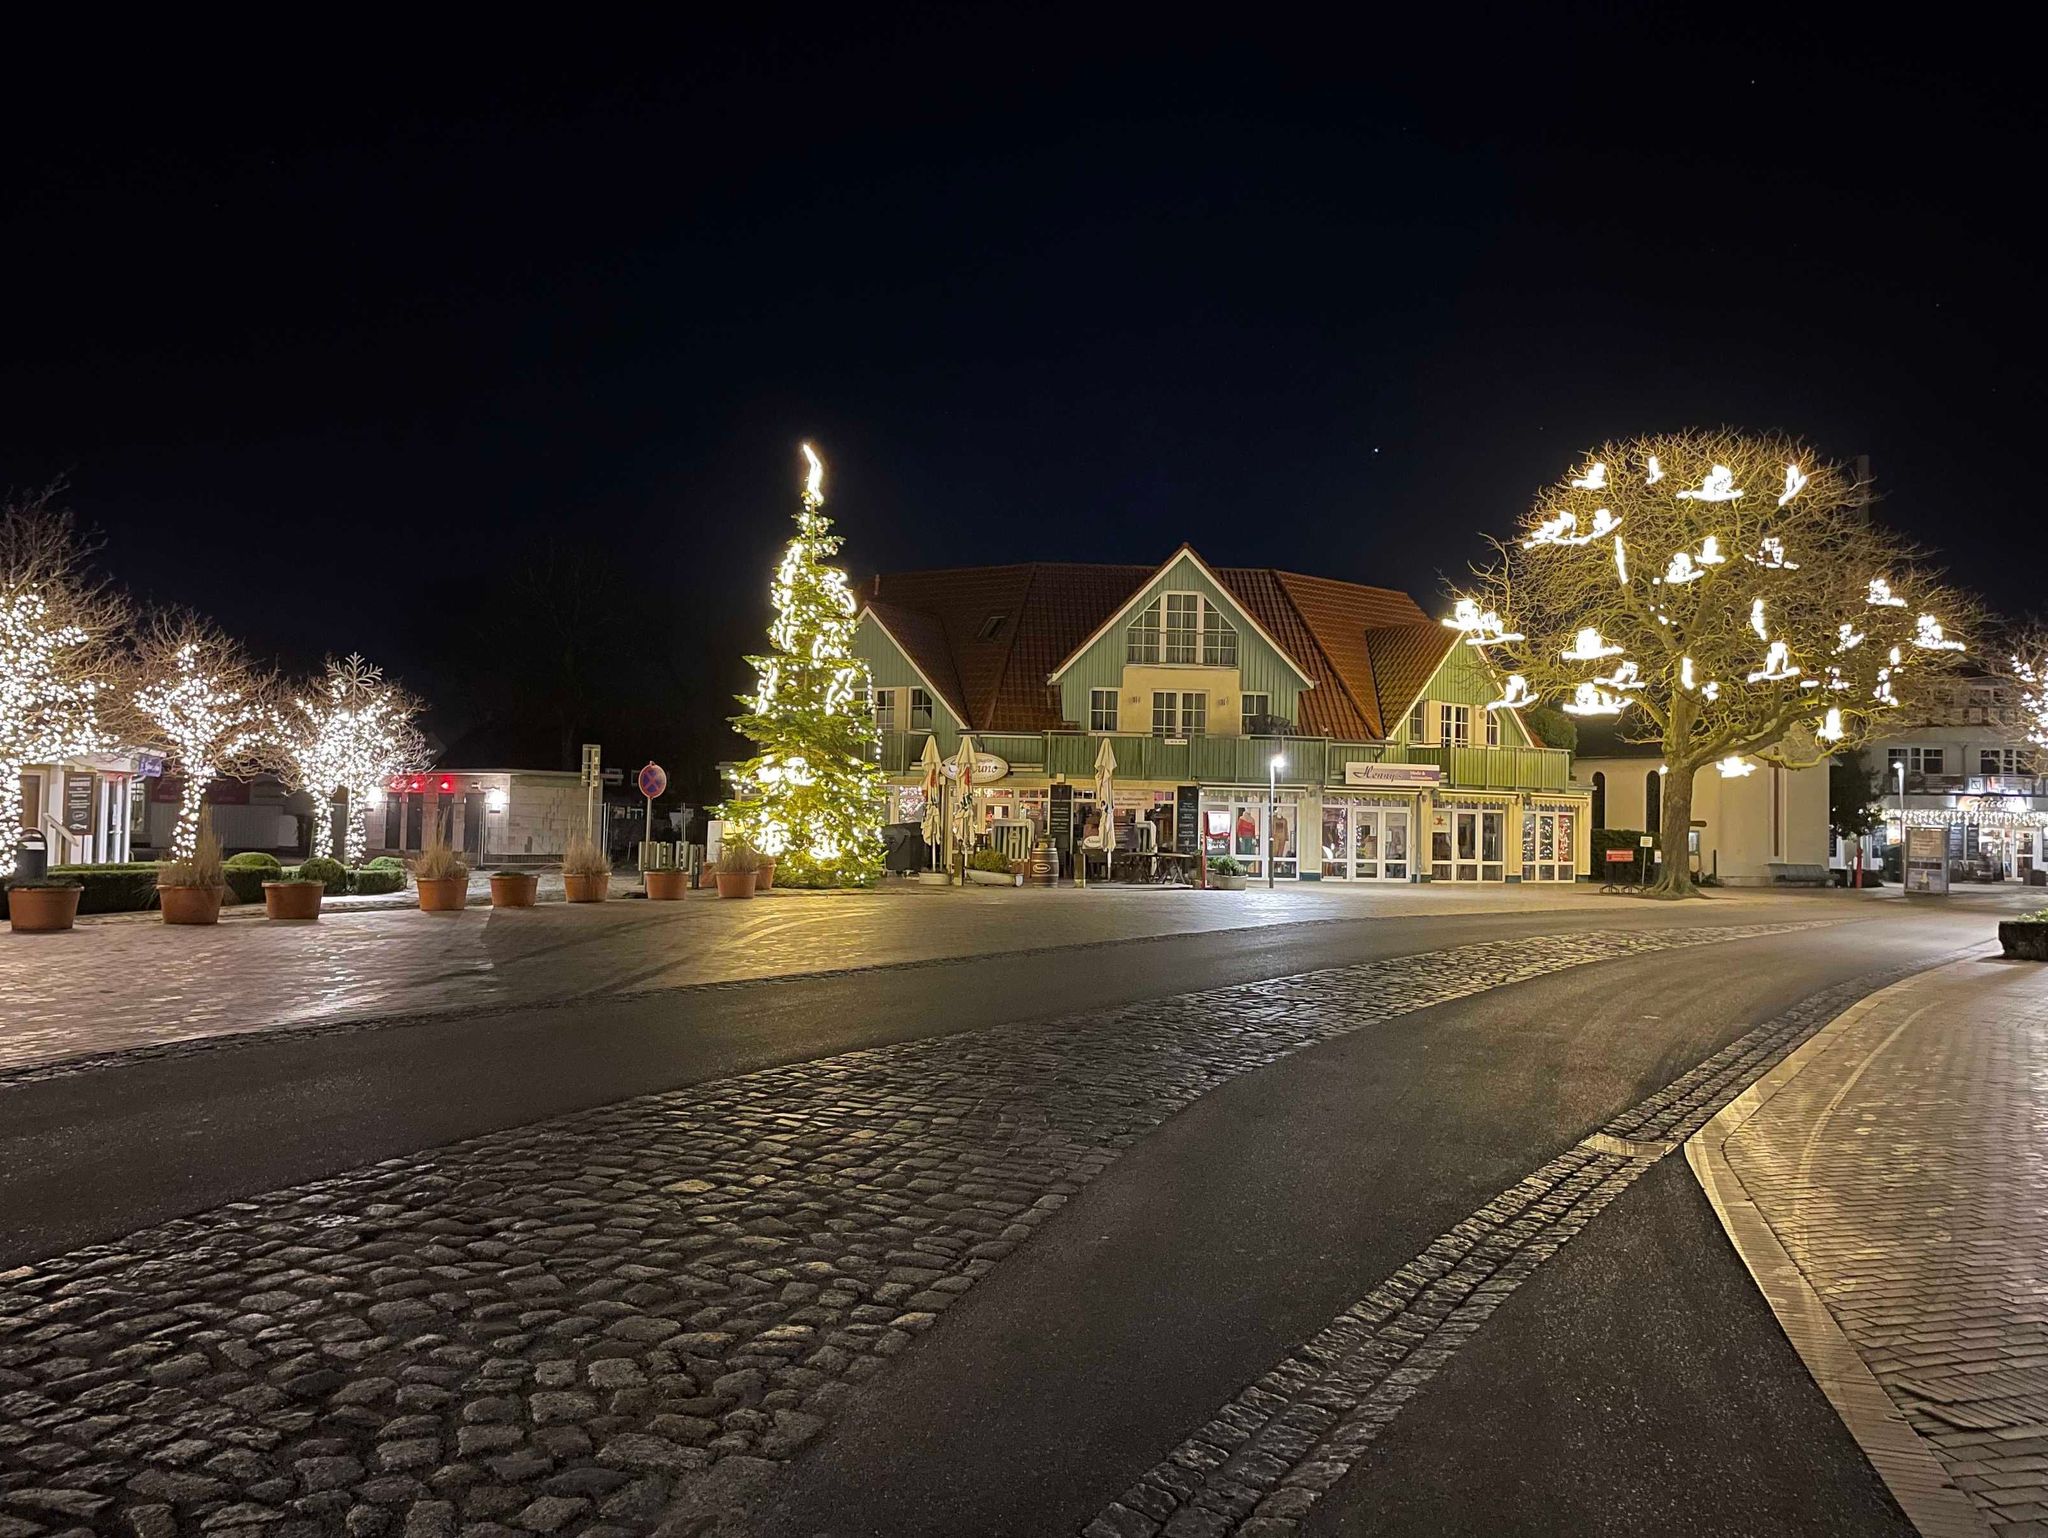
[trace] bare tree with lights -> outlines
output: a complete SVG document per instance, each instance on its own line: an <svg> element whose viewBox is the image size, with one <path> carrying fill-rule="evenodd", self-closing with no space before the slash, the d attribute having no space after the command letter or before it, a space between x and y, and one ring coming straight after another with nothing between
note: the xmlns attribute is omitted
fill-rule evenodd
<svg viewBox="0 0 2048 1538"><path fill-rule="evenodd" d="M1667 854L1651 893L1665 898L1697 895L1686 853L1695 774L1709 766L1736 777L1762 763L1807 768L1919 715L1941 680L1960 670L1965 649L1949 628L1968 630L1978 620L1975 604L1921 570L1913 547L1870 522L1864 490L1842 466L1821 462L1796 440L1724 430L1687 432L1606 444L1537 496L1523 535L1502 543L1448 621L1508 675L1503 696L1488 708L1520 708L1551 697L1576 718L1616 718L1624 740L1660 745L1667 768L1660 807Z"/></svg>
<svg viewBox="0 0 2048 1538"><path fill-rule="evenodd" d="M170 749L184 782L170 849L173 859L189 858L195 847L206 789L218 775L243 776L282 765L283 751L274 677L252 663L240 645L211 622L187 612L154 615L136 647L135 671L140 682L131 699L142 730Z"/></svg>
<svg viewBox="0 0 2048 1538"><path fill-rule="evenodd" d="M37 493L0 499L0 878L14 873L17 835L22 823L22 776L26 767L111 749L116 744L105 710L119 694L126 664L119 640L129 612L121 595L91 571L92 546L79 535L71 515L53 505L60 488L53 486Z"/></svg>
<svg viewBox="0 0 2048 1538"><path fill-rule="evenodd" d="M2019 728L2035 751L2034 756L2037 768L2048 764L2048 630L2035 629L2020 637L2010 652L2006 672L2019 712Z"/></svg>
<svg viewBox="0 0 2048 1538"><path fill-rule="evenodd" d="M395 775L425 767L425 741L414 722L423 704L356 653L343 659L328 658L323 676L297 692L287 718L286 749L296 785L315 796L314 854L332 856L331 799L338 793L344 797L346 810L344 859L358 865L367 851L368 813L372 797Z"/></svg>

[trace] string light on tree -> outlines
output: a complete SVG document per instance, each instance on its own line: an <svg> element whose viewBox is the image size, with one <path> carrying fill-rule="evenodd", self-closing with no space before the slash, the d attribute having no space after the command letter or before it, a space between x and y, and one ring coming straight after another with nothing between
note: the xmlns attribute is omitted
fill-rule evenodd
<svg viewBox="0 0 2048 1538"><path fill-rule="evenodd" d="M140 648L137 667L145 681L134 693L134 703L154 737L169 747L183 781L171 845L172 858L188 859L195 849L205 794L215 778L279 766L282 724L268 696L269 682L244 658L239 647L213 625L191 616L158 616Z"/></svg>
<svg viewBox="0 0 2048 1538"><path fill-rule="evenodd" d="M1620 520L1613 515L1610 509L1604 507L1595 510L1586 529L1579 532L1577 514L1567 510L1544 522L1524 538L1523 543L1528 547L1551 545L1570 547L1583 547L1609 535L1620 526Z"/></svg>
<svg viewBox="0 0 2048 1538"><path fill-rule="evenodd" d="M748 659L756 671L756 687L733 724L755 744L755 754L732 771L733 798L723 810L731 835L777 860L777 881L797 885L868 885L880 877L884 789L879 762L879 735L868 707L870 683L867 667L852 651L858 608L843 571L829 562L841 544L824 512L823 463L808 443L801 446L807 468L795 520L797 529L771 581L770 653Z"/></svg>
<svg viewBox="0 0 2048 1538"><path fill-rule="evenodd" d="M1489 611L1482 612L1470 599L1458 599L1454 605L1453 615L1441 622L1446 626L1463 632L1466 644L1477 647L1496 645L1526 639L1520 635L1505 632L1497 613Z"/></svg>
<svg viewBox="0 0 2048 1538"><path fill-rule="evenodd" d="M1675 434L1599 445L1538 492L1526 520L1500 543L1472 598L1478 613L1497 615L1502 631L1527 637L1495 648L1500 665L1573 716L1619 716L1623 740L1656 743L1669 770L1663 812L1667 828L1687 826L1695 774L1724 759L1801 767L1872 739L1889 704L1909 709L1924 701L1957 654L1915 646L1915 613L1936 614L1949 632L1966 636L1977 615L1968 601L1915 573L1912 550L1873 521L1854 475L1790 440L1724 431ZM1574 554L1596 497L1617 526L1612 548ZM1686 896L1694 885L1687 861L1669 861L1652 886L1657 895ZM1639 585L1629 569L1630 547L1659 554ZM1894 645L1911 654L1911 665L1884 664ZM1606 468L1598 489L1583 486L1596 463ZM1841 740L1820 740L1835 725ZM1890 574L1873 587L1871 571Z"/></svg>
<svg viewBox="0 0 2048 1538"><path fill-rule="evenodd" d="M357 653L341 659L328 658L322 676L296 695L286 720L285 752L300 787L312 793L316 802L313 844L316 855L334 855L330 810L332 801L339 794L345 806L343 857L348 864L359 864L367 853L369 809L392 777L426 767L425 743L414 722L422 704Z"/></svg>
<svg viewBox="0 0 2048 1538"><path fill-rule="evenodd" d="M1529 687L1527 680L1522 674L1514 673L1507 676L1502 696L1488 703L1485 708L1489 710L1517 709L1539 704L1541 697Z"/></svg>
<svg viewBox="0 0 2048 1538"><path fill-rule="evenodd" d="M1574 489L1585 490L1601 490L1607 486L1607 471L1604 462L1594 461L1583 476L1572 479L1569 483Z"/></svg>
<svg viewBox="0 0 2048 1538"><path fill-rule="evenodd" d="M1913 645L1925 650L1948 651L1960 651L1965 650L1964 643L1945 636L1943 625L1932 614L1923 614L1917 617Z"/></svg>
<svg viewBox="0 0 2048 1538"><path fill-rule="evenodd" d="M1716 767L1722 778L1742 778L1754 773L1758 766L1755 762L1744 758L1739 755L1731 755L1717 762Z"/></svg>
<svg viewBox="0 0 2048 1538"><path fill-rule="evenodd" d="M1820 741L1828 743L1839 743L1847 735L1841 711L1838 707L1829 707L1822 722L1816 730L1816 736Z"/></svg>

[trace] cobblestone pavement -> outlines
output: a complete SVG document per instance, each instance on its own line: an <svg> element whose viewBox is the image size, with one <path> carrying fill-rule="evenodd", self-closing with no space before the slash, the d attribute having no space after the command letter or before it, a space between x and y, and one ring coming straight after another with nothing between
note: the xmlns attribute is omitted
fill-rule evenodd
<svg viewBox="0 0 2048 1538"><path fill-rule="evenodd" d="M1082 1529L1084 1538L1293 1538L1320 1499L1346 1475L1384 1429L1517 1288L1624 1190L1751 1083L1854 1001L1899 973L1857 979L1819 993L1750 1031L1469 1215L1344 1311L1308 1342L1240 1393Z"/></svg>
<svg viewBox="0 0 2048 1538"><path fill-rule="evenodd" d="M1309 1045L1426 1006L1590 962L1796 929L1774 924L1545 937L1483 944L1189 995L1031 1026L1009 1026L861 1051L632 1101L375 1165L0 1274L0 1538L53 1532L306 1538L325 1530L422 1538L572 1531L612 1538L640 1531L714 1465L743 1471L793 1455L854 1393L1132 1142L1212 1087Z"/></svg>
<svg viewBox="0 0 2048 1538"><path fill-rule="evenodd" d="M2048 1139L2044 1139L2043 1107L2048 1101L2048 968L1974 960L1918 976L1879 997L1727 1139L1722 1151L1756 1208L1890 1399L1999 1538L2048 1534Z"/></svg>
<svg viewBox="0 0 2048 1538"><path fill-rule="evenodd" d="M580 999L689 985L1226 929L1411 913L1581 910L1616 901L1566 890L1397 888L1388 894L1307 885L1269 893L1207 893L1142 890L899 890L875 894L794 894L740 903L701 893L680 903L623 902L430 915L415 911L355 913L304 926L249 922L205 928L138 922L95 925L48 937L0 932L0 1077L48 1064L279 1027ZM1745 917L1816 908L1832 917L1855 911L1857 896L1800 899L1768 894L1739 902Z"/></svg>

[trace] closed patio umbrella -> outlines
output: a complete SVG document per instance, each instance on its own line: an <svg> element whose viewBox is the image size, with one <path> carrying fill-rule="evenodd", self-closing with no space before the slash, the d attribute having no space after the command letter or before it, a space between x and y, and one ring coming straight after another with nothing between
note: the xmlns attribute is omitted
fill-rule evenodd
<svg viewBox="0 0 2048 1538"><path fill-rule="evenodd" d="M1095 781L1099 818L1099 845L1105 854L1105 871L1116 844L1116 831L1114 817L1113 778L1117 763L1110 741L1105 737L1101 742L1095 762Z"/></svg>
<svg viewBox="0 0 2048 1538"><path fill-rule="evenodd" d="M974 829L974 813L973 802L975 747L970 734L963 734L953 760L954 817L953 836L960 849L963 861L969 851Z"/></svg>
<svg viewBox="0 0 2048 1538"><path fill-rule="evenodd" d="M943 839L944 795L943 762L934 736L927 736L920 762L925 800L921 823L921 830L924 842L935 849Z"/></svg>

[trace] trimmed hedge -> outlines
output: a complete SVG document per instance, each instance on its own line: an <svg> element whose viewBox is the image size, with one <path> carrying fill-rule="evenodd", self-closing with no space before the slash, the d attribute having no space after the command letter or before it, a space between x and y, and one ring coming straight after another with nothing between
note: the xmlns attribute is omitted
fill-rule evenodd
<svg viewBox="0 0 2048 1538"><path fill-rule="evenodd" d="M350 872L350 890L358 895L383 895L403 890L406 878L403 868L382 867L373 863Z"/></svg>
<svg viewBox="0 0 2048 1538"><path fill-rule="evenodd" d="M71 877L80 881L82 888L79 910L81 914L145 911L156 906L157 863L131 863L110 865L57 865L49 868L50 875Z"/></svg>
<svg viewBox="0 0 2048 1538"><path fill-rule="evenodd" d="M1635 829L1600 828L1591 830L1590 839L1591 875L1604 881L1610 872L1605 857L1607 851L1613 849L1625 849L1640 868L1646 873L1655 869L1655 862L1646 856L1639 846L1644 831ZM1631 877L1639 867L1632 862L1627 868ZM1653 844L1652 849L1661 848L1661 839Z"/></svg>
<svg viewBox="0 0 2048 1538"><path fill-rule="evenodd" d="M349 889L349 872L342 863L331 858L315 856L304 861L297 867L296 875L299 880L321 880L326 895L345 895Z"/></svg>
<svg viewBox="0 0 2048 1538"><path fill-rule="evenodd" d="M224 862L224 876L229 889L238 902L253 903L264 901L263 882L281 879L283 871L282 863L268 853L249 851L232 856Z"/></svg>
<svg viewBox="0 0 2048 1538"><path fill-rule="evenodd" d="M405 866L403 859L393 856L388 855L372 858L361 869L390 870L404 872Z"/></svg>

